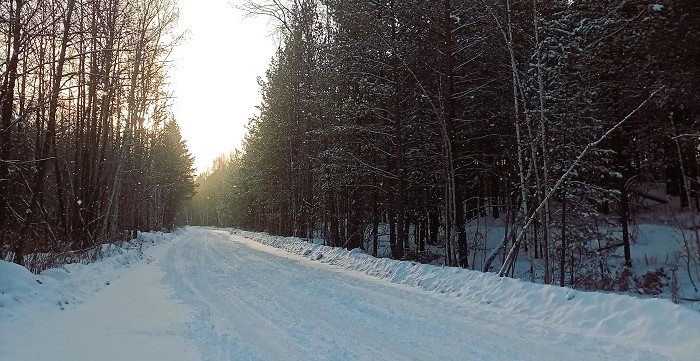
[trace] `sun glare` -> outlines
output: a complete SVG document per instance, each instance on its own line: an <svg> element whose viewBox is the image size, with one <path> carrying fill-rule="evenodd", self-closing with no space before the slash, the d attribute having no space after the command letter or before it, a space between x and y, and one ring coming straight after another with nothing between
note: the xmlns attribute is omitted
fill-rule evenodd
<svg viewBox="0 0 700 361"><path fill-rule="evenodd" d="M254 115L261 99L256 78L264 75L276 47L267 18L244 18L244 13L236 8L227 0L213 0L205 2L198 0L179 0L180 13L179 32L189 31L186 38L175 50L172 57L173 65L170 78L175 99L173 109L191 153L196 157L195 166L198 173L204 171L217 156L239 148L245 134L245 126L249 118Z"/></svg>

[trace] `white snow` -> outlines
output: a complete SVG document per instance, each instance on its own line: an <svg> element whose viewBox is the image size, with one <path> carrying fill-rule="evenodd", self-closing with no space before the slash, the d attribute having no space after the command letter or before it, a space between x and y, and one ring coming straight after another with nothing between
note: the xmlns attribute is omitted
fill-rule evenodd
<svg viewBox="0 0 700 361"><path fill-rule="evenodd" d="M159 233L142 234L138 240L118 246L114 245L103 245L102 253L110 256L91 264L69 264L59 268L48 269L38 275L34 275L25 268L15 264L0 260L0 324L13 320L27 313L27 309L37 312L41 309L64 308L68 305L80 304L89 296L109 285L111 281L119 277L120 273L142 258L143 250L155 244L175 236Z"/></svg>
<svg viewBox="0 0 700 361"><path fill-rule="evenodd" d="M0 260L0 360L120 360L198 360L196 348L179 334L188 318L187 310L170 298L169 291L161 282L162 273L153 261L169 248L166 242L176 235L158 234L142 234L139 241L127 244L111 251L114 255L89 265L75 264L47 270L36 276L20 266Z"/></svg>
<svg viewBox="0 0 700 361"><path fill-rule="evenodd" d="M598 293L586 293L564 288L534 284L473 271L374 258L357 249L350 251L311 244L299 239L275 237L264 234L197 228L188 228L174 235L156 235L152 247L122 249L121 254L87 265L70 265L35 276L19 266L0 261L0 360L434 360L684 360L696 360L700 352L700 314L667 301Z"/></svg>
<svg viewBox="0 0 700 361"><path fill-rule="evenodd" d="M694 311L662 299L639 299L624 295L577 291L568 288L531 283L481 272L373 257L365 254L314 244L294 237L276 237L261 233L237 231L233 233L307 258L357 271L398 284L414 286L428 291L451 294L473 303L486 304L506 314L517 314L547 324L574 329L591 337L610 337L622 343L645 345L664 350L666 354L681 358L696 359L700 353L700 314Z"/></svg>
<svg viewBox="0 0 700 361"><path fill-rule="evenodd" d="M0 295L14 297L34 293L39 284L35 279L34 275L27 269L19 265L1 260L0 261Z"/></svg>

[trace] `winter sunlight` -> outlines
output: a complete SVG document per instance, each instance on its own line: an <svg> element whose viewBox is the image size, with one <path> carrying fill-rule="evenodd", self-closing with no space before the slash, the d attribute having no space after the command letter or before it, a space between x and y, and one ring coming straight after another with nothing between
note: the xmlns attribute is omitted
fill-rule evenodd
<svg viewBox="0 0 700 361"><path fill-rule="evenodd" d="M436 1L288 0L2 0L0 10L0 361L142 360L147 361L425 360L484 361L700 361L700 0L442 0Z"/></svg>
<svg viewBox="0 0 700 361"><path fill-rule="evenodd" d="M273 34L274 28L267 19L259 17L245 17L245 12L234 8L235 2L224 0L178 0L180 15L177 31L186 34L179 45L175 47L171 56L172 68L169 72L172 92L175 98L173 102L173 112L181 126L183 136L195 160L195 167L198 173L204 172L213 162L216 157L241 147L248 121L256 112L261 99L257 77L265 78L265 71L277 48L277 42Z"/></svg>

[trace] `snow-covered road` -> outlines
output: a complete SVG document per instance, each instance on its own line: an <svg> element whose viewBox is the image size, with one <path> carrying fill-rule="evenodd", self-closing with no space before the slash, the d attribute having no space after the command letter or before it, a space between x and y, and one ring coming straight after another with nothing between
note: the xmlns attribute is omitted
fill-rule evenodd
<svg viewBox="0 0 700 361"><path fill-rule="evenodd" d="M189 228L173 241L147 250L148 261L126 270L106 288L74 308L0 326L0 360L8 360L365 360L668 360L648 346L617 343L606 338L582 335L580 331L545 323L483 304L473 303L454 295L435 293L408 286L398 285L353 271L312 261L221 230Z"/></svg>
<svg viewBox="0 0 700 361"><path fill-rule="evenodd" d="M457 297L431 293L406 286L397 285L336 267L319 264L223 231L191 229L188 235L174 245L164 261L168 281L182 300L193 309L197 322L190 324L189 336L202 347L204 359L217 360L534 360L580 360L614 360L655 359L647 353L598 340L584 339L576 335L497 313L486 306L462 302Z"/></svg>

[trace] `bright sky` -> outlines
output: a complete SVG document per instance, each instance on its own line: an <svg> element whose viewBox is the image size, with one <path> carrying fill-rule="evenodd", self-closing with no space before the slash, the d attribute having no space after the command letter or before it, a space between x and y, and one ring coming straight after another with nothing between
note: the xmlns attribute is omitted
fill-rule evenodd
<svg viewBox="0 0 700 361"><path fill-rule="evenodd" d="M205 171L217 156L241 147L248 119L257 113L256 107L261 99L256 78L264 76L276 48L276 43L271 33L272 27L264 17L244 18L244 13L233 6L241 0L178 0L180 10L179 31L190 30L187 39L175 49L172 58L173 68L170 72L170 79L174 93L174 112L190 151L195 158L197 173Z"/></svg>

